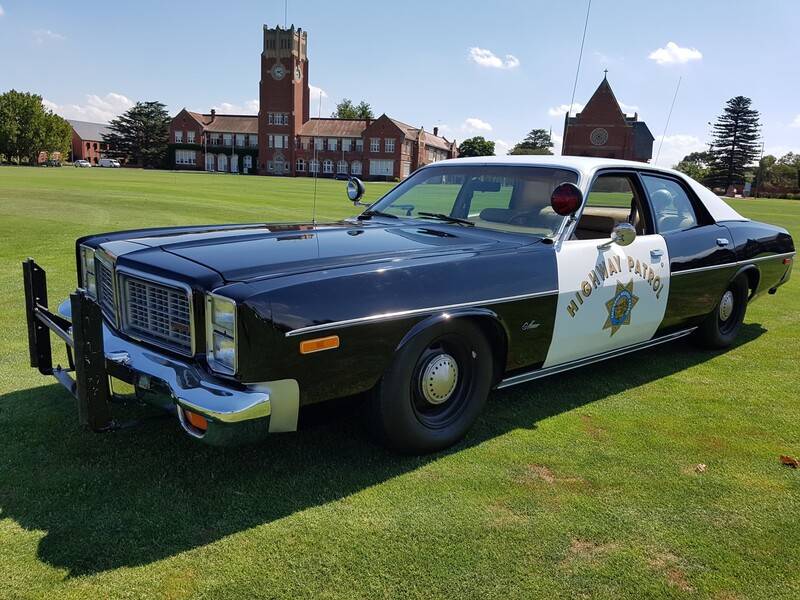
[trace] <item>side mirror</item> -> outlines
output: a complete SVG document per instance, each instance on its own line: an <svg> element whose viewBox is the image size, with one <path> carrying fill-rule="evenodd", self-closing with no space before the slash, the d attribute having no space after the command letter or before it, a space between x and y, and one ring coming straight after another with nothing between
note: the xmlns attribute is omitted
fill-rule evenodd
<svg viewBox="0 0 800 600"><path fill-rule="evenodd" d="M350 177L346 187L347 195L350 201L354 203L354 205L358 205L365 192L365 187L362 181L356 177Z"/></svg>
<svg viewBox="0 0 800 600"><path fill-rule="evenodd" d="M631 223L623 222L614 226L614 227L611 233L611 242L618 244L620 246L629 246L635 239L637 234L635 228Z"/></svg>
<svg viewBox="0 0 800 600"><path fill-rule="evenodd" d="M558 185L553 191L551 195L551 206L555 213L562 216L569 216L574 214L579 208L582 202L583 198L582 192L578 186L572 183L565 182Z"/></svg>

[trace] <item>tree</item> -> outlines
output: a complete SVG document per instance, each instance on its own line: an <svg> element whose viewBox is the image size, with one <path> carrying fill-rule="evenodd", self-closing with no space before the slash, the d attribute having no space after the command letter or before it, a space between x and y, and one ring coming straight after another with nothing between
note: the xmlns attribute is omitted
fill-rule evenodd
<svg viewBox="0 0 800 600"><path fill-rule="evenodd" d="M744 182L746 167L755 162L759 153L759 112L751 108L751 99L741 96L737 96L728 100L722 114L718 118L713 127L713 158L708 177L708 183L727 189L731 184Z"/></svg>
<svg viewBox="0 0 800 600"><path fill-rule="evenodd" d="M332 118L347 119L373 119L374 115L371 106L366 101L362 100L358 105L354 105L350 99L345 98L337 104L336 109L332 114Z"/></svg>
<svg viewBox="0 0 800 600"><path fill-rule="evenodd" d="M15 159L17 163L27 160L29 164L34 164L41 152L60 152L66 155L71 139L71 128L65 120L44 107L41 96L34 94L11 90L0 96L0 154L10 161Z"/></svg>
<svg viewBox="0 0 800 600"><path fill-rule="evenodd" d="M711 153L707 151L695 152L688 154L673 168L684 173L690 177L698 181L702 181L706 179L708 175L712 157Z"/></svg>
<svg viewBox="0 0 800 600"><path fill-rule="evenodd" d="M481 136L476 136L464 140L458 148L458 153L460 157L485 156L493 156L495 153L495 142L487 140Z"/></svg>
<svg viewBox="0 0 800 600"><path fill-rule="evenodd" d="M111 133L104 136L104 140L109 146L109 155L140 166L157 168L166 165L168 146L168 131L170 118L163 103L155 101L148 102L138 102L122 115L111 121L109 125Z"/></svg>
<svg viewBox="0 0 800 600"><path fill-rule="evenodd" d="M548 155L552 154L551 148L554 147L550 133L544 129L532 129L522 141L516 145L507 153L511 155Z"/></svg>

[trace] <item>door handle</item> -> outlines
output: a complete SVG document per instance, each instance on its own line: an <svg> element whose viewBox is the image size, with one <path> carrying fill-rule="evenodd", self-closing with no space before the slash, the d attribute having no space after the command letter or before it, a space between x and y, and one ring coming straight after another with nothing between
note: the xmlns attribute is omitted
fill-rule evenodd
<svg viewBox="0 0 800 600"><path fill-rule="evenodd" d="M730 241L726 238L717 238L716 241L717 246L723 247L729 245Z"/></svg>
<svg viewBox="0 0 800 600"><path fill-rule="evenodd" d="M662 250L658 249L651 249L650 252L651 258L656 259L660 258L664 255L663 254Z"/></svg>

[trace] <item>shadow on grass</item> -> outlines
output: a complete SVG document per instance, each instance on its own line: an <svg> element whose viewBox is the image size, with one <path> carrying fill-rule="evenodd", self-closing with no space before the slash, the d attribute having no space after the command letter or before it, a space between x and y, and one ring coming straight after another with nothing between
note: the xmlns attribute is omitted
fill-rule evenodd
<svg viewBox="0 0 800 600"><path fill-rule="evenodd" d="M260 446L237 448L210 448L187 438L173 419L154 420L139 428L103 435L88 433L77 427L74 407L58 385L50 385L0 396L0 517L13 519L25 529L45 532L37 550L41 561L68 570L73 577L121 567L147 564L216 541L222 537L285 517L295 512L334 501L417 468L429 462L518 428L535 428L538 421L683 370L712 358L718 354L698 350L689 342L682 341L492 394L484 415L463 442L445 453L424 457L397 456L371 443L351 410L337 419L319 419L298 433L273 436ZM742 329L737 346L753 340L765 331L759 324L748 324Z"/></svg>

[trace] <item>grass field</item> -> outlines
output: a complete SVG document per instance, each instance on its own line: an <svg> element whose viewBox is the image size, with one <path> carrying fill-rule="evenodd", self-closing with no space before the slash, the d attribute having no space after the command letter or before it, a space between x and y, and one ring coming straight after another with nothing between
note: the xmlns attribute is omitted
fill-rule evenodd
<svg viewBox="0 0 800 600"><path fill-rule="evenodd" d="M486 411L464 443L445 453L421 458L399 457L371 444L354 415L320 422L296 434L276 435L258 447L215 449L192 442L171 419L151 421L136 429L98 436L78 429L74 405L63 390L28 367L20 263L29 254L48 269L51 300L63 298L75 285L73 241L82 234L128 227L214 222L309 219L313 181L123 170L0 168L0 324L0 598L206 597L321 598L696 598L800 598L800 472L780 465L780 454L800 455L799 361L800 357L800 277L749 308L740 342L727 352L707 352L679 342L493 394ZM800 202L750 200L732 202L746 216L785 226L800 239ZM324 219L351 214L342 182L318 181L317 216ZM388 186L367 183L368 199L381 194Z"/></svg>

